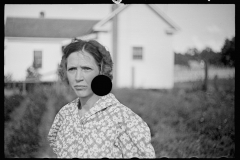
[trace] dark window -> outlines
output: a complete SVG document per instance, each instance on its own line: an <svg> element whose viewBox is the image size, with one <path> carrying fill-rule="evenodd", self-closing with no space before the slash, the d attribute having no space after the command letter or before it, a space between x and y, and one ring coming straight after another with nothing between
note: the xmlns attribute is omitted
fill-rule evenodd
<svg viewBox="0 0 240 160"><path fill-rule="evenodd" d="M133 60L142 60L143 58L143 48L141 47L133 47Z"/></svg>
<svg viewBox="0 0 240 160"><path fill-rule="evenodd" d="M34 51L34 59L33 66L35 69L40 68L42 68L42 51Z"/></svg>

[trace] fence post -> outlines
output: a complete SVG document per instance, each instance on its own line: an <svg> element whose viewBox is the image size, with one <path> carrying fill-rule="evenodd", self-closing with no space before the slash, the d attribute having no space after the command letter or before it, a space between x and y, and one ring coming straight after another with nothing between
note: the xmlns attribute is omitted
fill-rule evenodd
<svg viewBox="0 0 240 160"><path fill-rule="evenodd" d="M204 81L202 89L203 91L207 91L208 87L208 64L207 60L204 60Z"/></svg>
<svg viewBox="0 0 240 160"><path fill-rule="evenodd" d="M214 87L215 91L218 91L218 75L215 75L214 78Z"/></svg>
<svg viewBox="0 0 240 160"><path fill-rule="evenodd" d="M135 81L135 69L136 68L132 67L132 81L131 88L134 89L135 83L134 85Z"/></svg>
<svg viewBox="0 0 240 160"><path fill-rule="evenodd" d="M23 81L23 87L22 94L25 95L26 95L26 83L27 82Z"/></svg>

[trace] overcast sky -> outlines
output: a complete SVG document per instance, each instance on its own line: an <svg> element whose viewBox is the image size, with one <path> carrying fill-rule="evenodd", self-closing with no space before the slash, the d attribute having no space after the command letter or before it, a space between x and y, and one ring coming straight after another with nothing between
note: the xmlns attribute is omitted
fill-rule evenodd
<svg viewBox="0 0 240 160"><path fill-rule="evenodd" d="M232 38L235 34L235 4L161 4L156 4L159 9L167 14L171 20L175 22L181 29L178 33L174 35L173 40L173 48L175 52L184 52L191 47L195 47L200 50L204 49L207 45L216 51L220 51L226 38ZM106 17L111 11L111 4L91 4L69 5L34 5L12 5L5 5L4 24L7 17L39 17L40 11L45 11L45 18L60 18L83 19L94 19L99 20Z"/></svg>

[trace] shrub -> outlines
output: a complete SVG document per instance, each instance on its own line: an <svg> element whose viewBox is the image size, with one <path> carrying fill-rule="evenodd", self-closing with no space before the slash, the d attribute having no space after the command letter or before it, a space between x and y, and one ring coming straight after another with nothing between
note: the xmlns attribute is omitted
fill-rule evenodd
<svg viewBox="0 0 240 160"><path fill-rule="evenodd" d="M10 115L14 109L15 110L18 106L19 108L20 103L23 101L24 97L24 96L18 94L14 94L16 95L13 95L9 97L4 96L4 121L6 122L10 120Z"/></svg>
<svg viewBox="0 0 240 160"><path fill-rule="evenodd" d="M55 113L51 113L52 122L57 112L63 105L67 103L67 101L64 95L56 91L53 86L49 87L43 86L38 86L34 88L33 92L29 93L21 103L18 108L13 111L11 115L11 120L5 126L5 142L4 146L5 150L5 157L34 157L42 147L43 144L41 142L43 137L39 131L39 127L43 125L48 125L46 124L42 124L42 119L48 110L49 107L54 107L53 112ZM51 99L54 102L52 106L48 106ZM11 104L6 104L7 106Z"/></svg>

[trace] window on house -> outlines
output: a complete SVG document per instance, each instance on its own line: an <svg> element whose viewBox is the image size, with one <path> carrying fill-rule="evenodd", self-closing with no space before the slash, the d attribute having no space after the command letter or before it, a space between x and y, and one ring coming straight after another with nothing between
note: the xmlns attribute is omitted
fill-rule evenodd
<svg viewBox="0 0 240 160"><path fill-rule="evenodd" d="M141 47L133 47L133 60L142 60L143 58L143 48Z"/></svg>
<svg viewBox="0 0 240 160"><path fill-rule="evenodd" d="M42 51L34 51L34 58L33 67L37 69L38 68L42 68Z"/></svg>

